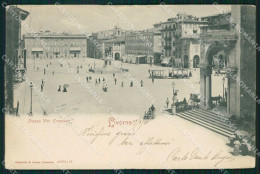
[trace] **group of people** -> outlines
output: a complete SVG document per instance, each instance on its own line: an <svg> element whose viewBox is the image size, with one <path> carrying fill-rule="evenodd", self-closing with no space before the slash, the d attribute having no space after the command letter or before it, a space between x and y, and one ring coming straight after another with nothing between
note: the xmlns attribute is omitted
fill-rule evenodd
<svg viewBox="0 0 260 174"><path fill-rule="evenodd" d="M105 81L105 79L103 76L103 86L102 88L106 93L108 89L107 84ZM95 79L95 86L99 86L97 85L101 84L101 82L102 78L100 77L96 78ZM112 74L113 76L114 85L117 85L118 84L118 80L115 73ZM87 76L86 79L87 82L90 82L92 78L91 76ZM132 79L130 82L130 87L133 87L134 83ZM144 83L142 79L140 82L140 86L143 87L144 85ZM122 79L121 83L121 87L124 87L124 82Z"/></svg>
<svg viewBox="0 0 260 174"><path fill-rule="evenodd" d="M67 92L67 87L69 87L69 85L68 84L64 84L63 87L63 91L62 89L63 92ZM59 84L58 92L61 92L61 84L60 86Z"/></svg>

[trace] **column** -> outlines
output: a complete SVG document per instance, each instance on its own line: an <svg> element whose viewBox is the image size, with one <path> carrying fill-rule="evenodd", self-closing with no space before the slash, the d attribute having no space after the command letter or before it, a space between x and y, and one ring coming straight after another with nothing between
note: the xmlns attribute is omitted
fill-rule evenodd
<svg viewBox="0 0 260 174"><path fill-rule="evenodd" d="M227 112L229 115L230 111L230 78L228 75L227 80L227 100L226 98L227 104Z"/></svg>
<svg viewBox="0 0 260 174"><path fill-rule="evenodd" d="M201 109L205 109L206 105L205 96L206 98L206 91L205 93L206 87L206 79L205 70L204 68L200 68L200 107Z"/></svg>
<svg viewBox="0 0 260 174"><path fill-rule="evenodd" d="M207 74L209 75L206 75L206 97L205 95L206 99L206 109L210 109L211 107L211 74Z"/></svg>

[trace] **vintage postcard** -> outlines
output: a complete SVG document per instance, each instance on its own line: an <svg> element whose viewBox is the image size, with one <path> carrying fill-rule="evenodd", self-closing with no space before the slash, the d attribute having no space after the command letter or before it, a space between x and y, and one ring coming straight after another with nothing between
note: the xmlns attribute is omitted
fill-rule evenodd
<svg viewBox="0 0 260 174"><path fill-rule="evenodd" d="M2 110L5 114L5 168L10 169L59 169L68 173L70 169L113 169L119 173L124 169L166 169L173 174L175 169L218 169L224 173L227 168L254 168L256 159L260 154L255 146L256 134L255 130L256 106L260 101L256 93L256 52L260 50L256 40L256 7L249 5L221 5L216 3L209 5L170 5L163 3L156 5L115 5L111 3L104 5L64 5L57 3L50 5L9 5L3 2L1 7L6 8L6 55L1 56L5 66L5 106Z"/></svg>

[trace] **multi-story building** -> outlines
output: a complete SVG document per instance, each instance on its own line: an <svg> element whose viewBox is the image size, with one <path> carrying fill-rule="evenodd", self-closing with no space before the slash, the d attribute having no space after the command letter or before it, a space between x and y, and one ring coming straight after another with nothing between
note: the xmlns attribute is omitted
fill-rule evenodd
<svg viewBox="0 0 260 174"><path fill-rule="evenodd" d="M29 34L25 34L24 36L25 48L27 52L27 57L30 58L53 58L57 57L72 58L83 58L87 57L87 39L86 35L72 34L64 33L60 33L60 34L48 32L43 32L45 33Z"/></svg>
<svg viewBox="0 0 260 174"><path fill-rule="evenodd" d="M162 54L164 58L172 62L175 66L180 67L189 68L196 67L199 63L199 45L195 39L199 37L199 33L201 33L200 26L206 25L208 21L202 21L198 18L194 16L184 14L179 14L173 18L169 18L166 22L154 24L154 28L158 28L161 32L161 38Z"/></svg>
<svg viewBox="0 0 260 174"><path fill-rule="evenodd" d="M123 36L121 37L119 37L113 40L112 43L113 43L112 52L113 53L112 56L113 60L122 60L122 58L125 54L125 37Z"/></svg>
<svg viewBox="0 0 260 174"><path fill-rule="evenodd" d="M92 35L95 41L96 42L100 45L102 46L95 51L99 54L99 58L105 59L106 60L108 58L114 58L115 54L113 51L114 47L114 42L112 41L115 41L115 45L119 44L117 41L117 38L119 38L123 37L124 36L126 31L121 29L119 26L115 26L113 29L109 30L105 30L94 33ZM118 51L117 54L117 59L122 59L120 58L122 54L121 55ZM121 47L121 44L124 45L124 43L120 43L120 47ZM118 39L120 40L122 39ZM95 47L97 47L96 45ZM115 47L117 47L116 45Z"/></svg>
<svg viewBox="0 0 260 174"><path fill-rule="evenodd" d="M113 29L109 30L105 30L97 32L97 38L100 39L105 39L105 40L109 38L112 38L123 35L124 31L118 26L115 26Z"/></svg>
<svg viewBox="0 0 260 174"><path fill-rule="evenodd" d="M162 46L162 53L164 57L169 57L173 56L173 52L175 49L175 36L174 38L176 27L176 21L172 18L170 19L168 19L167 22L161 23L161 27L160 32L161 30ZM153 25L156 27L157 24Z"/></svg>
<svg viewBox="0 0 260 174"><path fill-rule="evenodd" d="M175 61L175 66L179 67L188 68L197 68L199 63L200 57L200 44L198 39L201 32L201 26L207 26L207 21L202 21L201 19L191 15L181 14L179 14L177 20L176 24L175 41L175 51L174 49L173 54Z"/></svg>
<svg viewBox="0 0 260 174"><path fill-rule="evenodd" d="M19 82L17 78L17 74L16 73L19 68L21 64L22 52L21 27L21 21L25 20L29 14L30 13L26 11L15 6L10 6L7 8L6 15L6 55L1 58L5 58L6 63L4 68L5 70L4 77L5 75L5 111L8 112L12 113L14 108L14 104L17 104L17 101L14 101L14 87L17 82ZM26 68L26 63L25 61L24 64L24 68ZM24 57L24 59L26 62L26 57ZM16 19L18 18L19 20Z"/></svg>
<svg viewBox="0 0 260 174"><path fill-rule="evenodd" d="M201 17L202 22L203 21L207 21L209 26L207 28L210 30L230 30L230 22L226 19L230 19L231 15L231 12L228 12L226 13L213 15L209 16Z"/></svg>
<svg viewBox="0 0 260 174"><path fill-rule="evenodd" d="M127 57L124 61L132 63L152 63L153 59L154 49L154 30L152 29L147 29L149 30L144 30L137 33L132 32L132 33L125 35L125 53L127 54L126 58Z"/></svg>
<svg viewBox="0 0 260 174"><path fill-rule="evenodd" d="M159 31L155 31L154 34L154 51L153 55L154 61L153 63L158 64L156 63L161 63L162 47L162 43L161 32Z"/></svg>

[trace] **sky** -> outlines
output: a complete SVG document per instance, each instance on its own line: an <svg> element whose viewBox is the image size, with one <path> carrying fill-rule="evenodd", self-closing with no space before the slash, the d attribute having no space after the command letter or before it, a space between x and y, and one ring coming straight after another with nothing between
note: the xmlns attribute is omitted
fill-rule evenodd
<svg viewBox="0 0 260 174"><path fill-rule="evenodd" d="M168 18L174 17L175 14L180 13L185 13L188 15L193 15L199 17L217 14L220 12L212 5L144 5L113 6L107 5L62 5L61 10L54 5L20 5L17 7L24 9L30 13L24 22L28 24L35 32L48 30L59 33L64 32L68 32L76 34L81 33L80 29L72 22L72 19L82 25L87 32L90 33L99 31L112 29L116 25L125 30L130 30L129 24L132 24L136 30L142 30L150 28L153 28L153 24L167 21ZM232 10L230 5L221 5L221 9L228 11ZM22 29L22 34L28 33L23 27Z"/></svg>

